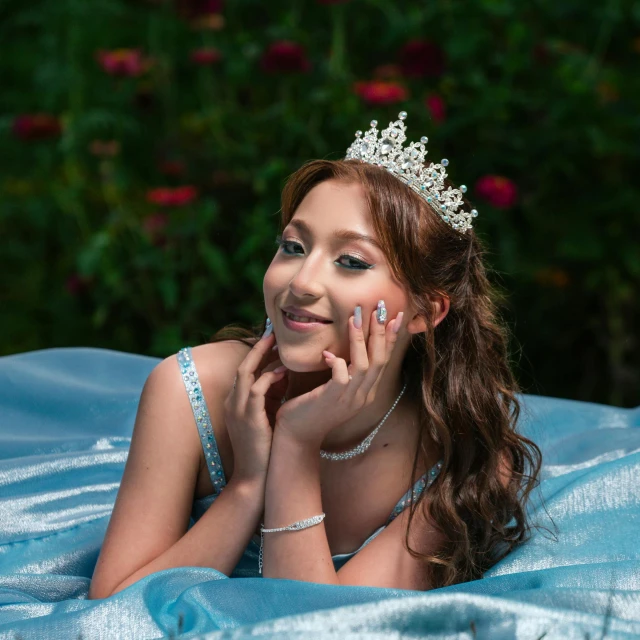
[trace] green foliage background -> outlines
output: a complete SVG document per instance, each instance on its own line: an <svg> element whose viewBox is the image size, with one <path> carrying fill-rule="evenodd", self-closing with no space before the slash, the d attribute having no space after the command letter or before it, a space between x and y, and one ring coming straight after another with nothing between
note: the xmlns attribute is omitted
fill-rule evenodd
<svg viewBox="0 0 640 640"><path fill-rule="evenodd" d="M639 282L640 2L615 0L587 4L582 0L437 0L428 3L366 0L327 5L316 2L227 0L217 25L194 23L183 10L189 2L104 0L0 1L1 74L0 243L1 272L0 355L59 346L94 346L162 357L203 341L225 323L255 323L263 315L262 277L274 253L280 193L286 177L309 158L342 158L357 129L366 129L372 117L384 125L406 109L410 140L429 135L430 159L450 158L450 178L466 185L480 213L474 227L487 242L495 280L510 296L504 315L513 332L514 367L526 392L628 406L640 405ZM372 79L377 66L396 63L401 47L411 39L432 40L446 53L446 69L437 77L401 78L410 96L397 104L370 105L355 94L353 82ZM160 209L145 198L151 188L194 184L200 194L192 204L167 209L168 224L161 242L144 225ZM302 44L311 67L307 72L266 73L260 64L266 48L280 39ZM154 64L138 77L113 77L100 68L96 51L138 47ZM477 197L472 186L481 176L503 175L518 185L518 202L508 210L494 208ZM16 116L46 112L61 118L62 133L43 140L22 140L13 133ZM199 47L216 47L223 56L213 67L193 64L189 52ZM445 122L433 122L423 100L429 94L440 94L448 108ZM120 150L111 156L95 150L95 141L117 141ZM181 161L185 173L171 176L162 165Z"/></svg>

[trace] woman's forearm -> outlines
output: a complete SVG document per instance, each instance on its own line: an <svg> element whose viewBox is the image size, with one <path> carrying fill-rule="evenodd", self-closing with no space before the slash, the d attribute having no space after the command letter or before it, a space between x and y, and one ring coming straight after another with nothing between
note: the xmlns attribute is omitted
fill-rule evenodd
<svg viewBox="0 0 640 640"><path fill-rule="evenodd" d="M264 508L265 482L235 481L231 478L221 493L188 532L174 544L159 556L138 570L117 586L110 595L120 591L148 575L163 570L176 567L195 566L213 568L228 576L233 572L258 525Z"/></svg>
<svg viewBox="0 0 640 640"><path fill-rule="evenodd" d="M274 433L265 494L265 528L280 528L323 512L320 483L320 446L315 447L300 444L278 432L277 425ZM263 577L281 578L329 584L340 584L333 562L323 521L321 523L302 530L264 533Z"/></svg>

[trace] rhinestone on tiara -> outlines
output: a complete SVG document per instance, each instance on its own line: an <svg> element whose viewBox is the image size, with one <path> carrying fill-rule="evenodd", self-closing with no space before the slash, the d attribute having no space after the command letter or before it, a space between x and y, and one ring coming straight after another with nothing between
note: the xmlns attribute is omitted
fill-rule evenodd
<svg viewBox="0 0 640 640"><path fill-rule="evenodd" d="M377 120L372 120L370 130L365 133L356 131L356 138L347 150L345 159L356 159L385 168L422 197L443 220L455 229L463 233L472 227L471 220L479 214L474 208L471 212L457 211L463 204L462 194L467 191L467 186L461 185L459 189L445 188L444 180L447 176L445 168L450 162L443 158L440 163L425 165L425 157L428 152L425 146L428 141L427 136L422 136L419 142L412 142L404 148L402 144L406 139L406 127L404 123L408 113L401 111L396 122L390 122L388 127L382 131L378 141Z"/></svg>

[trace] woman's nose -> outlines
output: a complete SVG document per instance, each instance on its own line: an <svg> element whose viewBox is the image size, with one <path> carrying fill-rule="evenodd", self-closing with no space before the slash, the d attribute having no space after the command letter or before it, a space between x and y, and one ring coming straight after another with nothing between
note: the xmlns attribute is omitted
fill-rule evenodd
<svg viewBox="0 0 640 640"><path fill-rule="evenodd" d="M323 282L326 275L320 261L307 258L302 263L297 272L292 279L290 283L290 287L293 294L300 298L305 296L312 295L319 298L324 290Z"/></svg>

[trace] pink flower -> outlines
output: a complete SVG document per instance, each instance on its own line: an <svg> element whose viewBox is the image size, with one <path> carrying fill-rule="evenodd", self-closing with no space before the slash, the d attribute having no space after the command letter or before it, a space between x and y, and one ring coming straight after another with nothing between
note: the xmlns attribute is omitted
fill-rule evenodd
<svg viewBox="0 0 640 640"><path fill-rule="evenodd" d="M353 87L354 91L358 95L366 102L371 105L385 105L394 104L408 99L408 92L406 88L397 83L378 80L372 81L364 81L356 82Z"/></svg>
<svg viewBox="0 0 640 640"><path fill-rule="evenodd" d="M405 44L399 54L400 65L403 71L406 76L423 77L437 77L441 76L445 69L445 55L443 50L437 45L431 41L419 40L412 40Z"/></svg>
<svg viewBox="0 0 640 640"><path fill-rule="evenodd" d="M148 58L144 58L140 50L136 49L119 49L110 51L101 50L97 52L97 59L103 70L110 75L128 77L138 77L152 66L152 61Z"/></svg>
<svg viewBox="0 0 640 640"><path fill-rule="evenodd" d="M446 106L442 97L437 94L430 94L425 100L425 105L429 111L433 120L440 125L446 118Z"/></svg>
<svg viewBox="0 0 640 640"><path fill-rule="evenodd" d="M36 113L34 114L25 114L17 116L14 120L12 130L14 135L22 140L39 140L59 136L62 130L60 120L55 116L44 113Z"/></svg>
<svg viewBox="0 0 640 640"><path fill-rule="evenodd" d="M496 208L505 209L514 205L517 199L518 194L516 185L509 179L501 176L493 175L488 175L480 178L476 183L475 190L478 195L487 201Z"/></svg>
<svg viewBox="0 0 640 640"><path fill-rule="evenodd" d="M147 201L153 204L166 207L175 207L189 205L197 196L197 191L195 187L188 185L174 188L163 187L149 190L146 196Z"/></svg>
<svg viewBox="0 0 640 640"><path fill-rule="evenodd" d="M304 49L300 44L289 41L281 40L271 44L263 54L260 64L263 71L270 73L277 72L306 72L310 70L311 66Z"/></svg>
<svg viewBox="0 0 640 640"><path fill-rule="evenodd" d="M222 55L219 50L211 47L206 47L191 51L191 61L202 66L207 66L215 64L221 59Z"/></svg>

